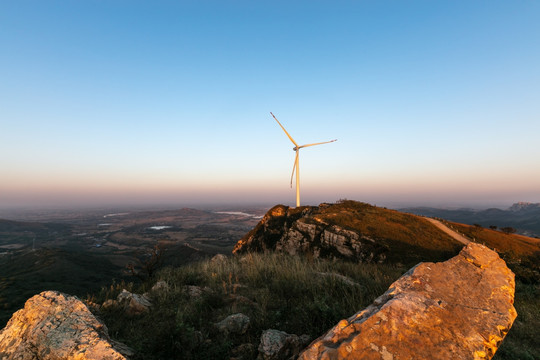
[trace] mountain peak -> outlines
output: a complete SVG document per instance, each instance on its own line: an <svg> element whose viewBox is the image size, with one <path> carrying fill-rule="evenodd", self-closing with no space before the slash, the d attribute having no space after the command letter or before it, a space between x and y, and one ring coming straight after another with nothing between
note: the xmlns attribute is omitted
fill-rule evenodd
<svg viewBox="0 0 540 360"><path fill-rule="evenodd" d="M540 208L540 203L522 202L516 202L507 210L516 212L519 211L523 211L534 210Z"/></svg>

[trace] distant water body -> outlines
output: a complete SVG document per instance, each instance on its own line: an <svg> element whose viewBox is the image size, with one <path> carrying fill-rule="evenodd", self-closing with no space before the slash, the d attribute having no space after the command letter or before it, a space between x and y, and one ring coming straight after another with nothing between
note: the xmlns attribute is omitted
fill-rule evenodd
<svg viewBox="0 0 540 360"><path fill-rule="evenodd" d="M155 230L162 230L170 228L172 228L172 226L151 226L153 227L149 227L148 229Z"/></svg>
<svg viewBox="0 0 540 360"><path fill-rule="evenodd" d="M262 216L258 216L256 215L243 212L231 211L219 211L221 212L216 212L214 213L221 214L235 215L249 217L256 219L258 219L262 218Z"/></svg>

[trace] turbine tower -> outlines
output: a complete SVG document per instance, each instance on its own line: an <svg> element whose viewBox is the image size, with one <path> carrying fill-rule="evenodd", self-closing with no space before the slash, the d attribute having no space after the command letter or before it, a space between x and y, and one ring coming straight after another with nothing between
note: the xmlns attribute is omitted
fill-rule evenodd
<svg viewBox="0 0 540 360"><path fill-rule="evenodd" d="M300 191L299 168L299 150L302 148L318 145L329 143L337 141L336 139L330 141L308 144L299 146L274 115L271 111L270 113L277 122L294 145L293 149L296 153L295 160L291 176L291 189L292 187L292 179L296 170L296 206L299 207L300 205Z"/></svg>

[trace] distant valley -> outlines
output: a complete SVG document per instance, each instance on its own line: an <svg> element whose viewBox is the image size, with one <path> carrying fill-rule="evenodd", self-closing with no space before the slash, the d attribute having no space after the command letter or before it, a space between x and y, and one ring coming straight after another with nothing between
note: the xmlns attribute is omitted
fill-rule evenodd
<svg viewBox="0 0 540 360"><path fill-rule="evenodd" d="M499 228L512 227L516 229L518 234L534 237L540 237L540 203L519 202L504 210L496 208L491 208L483 210L463 209L445 209L426 207L413 207L400 209L400 211L408 212L413 214L431 217L436 217L460 223L472 225L477 224L487 228L491 226Z"/></svg>
<svg viewBox="0 0 540 360"><path fill-rule="evenodd" d="M0 327L4 325L14 311L20 308L28 298L43 290L58 290L82 297L114 282L129 281L138 281L125 267L132 263L135 270L144 275L144 264L157 246L160 256L160 266L179 265L221 253L230 254L235 243L259 221L259 217L266 209L245 209L241 212L231 211L207 211L184 208L177 210L147 211L112 211L108 210L31 212L14 214L18 221L0 219Z"/></svg>

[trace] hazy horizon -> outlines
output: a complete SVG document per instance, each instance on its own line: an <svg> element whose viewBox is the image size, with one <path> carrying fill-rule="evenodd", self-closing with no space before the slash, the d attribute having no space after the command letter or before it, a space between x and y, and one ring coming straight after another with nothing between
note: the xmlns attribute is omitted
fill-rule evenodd
<svg viewBox="0 0 540 360"><path fill-rule="evenodd" d="M0 219L11 212L54 211L91 211L100 210L104 211L123 210L141 211L150 210L173 210L185 208L190 208L204 210L234 210L257 209L268 209L278 204L294 207L294 201L288 197L275 201L269 200L265 201L257 200L236 201L224 199L220 201L213 201L209 200L202 202L184 200L152 201L141 202L141 200L108 202L104 201L84 202L71 201L61 202L48 202L38 203L34 202L9 204L0 204ZM334 203L341 200L353 200L363 202L382 207L397 209L412 207L430 207L442 209L468 209L481 210L491 208L498 208L504 210L516 203L521 202L536 203L525 199L520 199L505 202L491 201L483 201L471 202L463 201L409 200L375 198L363 199L342 197L344 198L316 200L306 199L302 205L316 206L322 203Z"/></svg>
<svg viewBox="0 0 540 360"><path fill-rule="evenodd" d="M288 187L294 160L293 145L269 114L271 110L299 144L339 139L335 143L302 149L300 159L302 204L314 205L346 198L394 208L410 206L505 208L518 201L540 202L540 149L537 138L540 133L540 48L536 46L540 32L540 2L481 1L345 2L316 1L154 2L133 1L77 2L31 0L0 3L0 74L0 209L19 208L171 205L248 204L294 204L294 189Z"/></svg>

